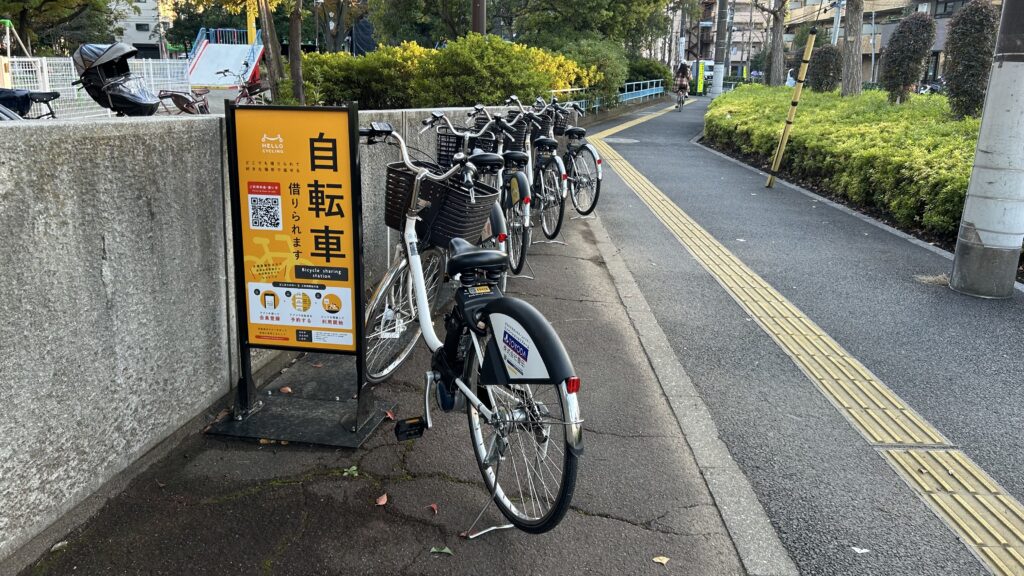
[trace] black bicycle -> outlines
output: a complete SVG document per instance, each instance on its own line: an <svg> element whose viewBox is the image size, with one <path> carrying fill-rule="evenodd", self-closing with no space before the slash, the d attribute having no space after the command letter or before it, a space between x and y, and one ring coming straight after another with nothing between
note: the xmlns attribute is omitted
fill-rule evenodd
<svg viewBox="0 0 1024 576"><path fill-rule="evenodd" d="M554 136L565 136L566 146L562 159L567 172L569 195L577 212L584 216L593 212L598 202L603 174L601 157L595 148L585 140L587 129L568 125L568 119L573 109L582 117L586 113L577 103L573 103L568 107L560 106L557 99L552 97L549 107L555 115L553 130Z"/></svg>
<svg viewBox="0 0 1024 576"><path fill-rule="evenodd" d="M567 193L565 183L568 178L562 159L557 155L558 143L551 135L552 119L550 115L537 110L526 110L517 97L513 95L508 98L507 103L514 103L518 109L509 113L511 119L522 118L530 128L529 149L530 158L531 188L535 213L539 215L543 235L550 240L556 238L560 232L564 216L564 199Z"/></svg>

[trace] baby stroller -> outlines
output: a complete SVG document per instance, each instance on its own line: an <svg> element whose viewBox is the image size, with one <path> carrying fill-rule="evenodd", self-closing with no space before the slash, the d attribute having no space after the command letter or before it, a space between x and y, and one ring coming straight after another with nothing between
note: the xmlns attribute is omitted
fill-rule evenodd
<svg viewBox="0 0 1024 576"><path fill-rule="evenodd" d="M106 44L82 44L73 55L73 60L80 79L73 84L81 84L93 100L103 107L116 112L118 116L148 116L154 114L160 106L160 101L143 83L141 78L131 73L127 60L137 54L137 49L124 43Z"/></svg>

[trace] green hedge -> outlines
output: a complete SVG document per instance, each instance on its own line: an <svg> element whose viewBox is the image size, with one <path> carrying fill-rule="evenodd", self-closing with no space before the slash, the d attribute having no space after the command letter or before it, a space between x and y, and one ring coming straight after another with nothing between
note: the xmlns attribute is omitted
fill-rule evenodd
<svg viewBox="0 0 1024 576"><path fill-rule="evenodd" d="M526 103L538 96L547 96L549 90L590 86L602 81L604 75L594 66L582 66L565 56L537 48L506 42L493 35L470 34L449 43L441 50L427 49L411 42L392 47L383 47L364 56L355 57L344 53L327 54L307 53L303 60L305 84L308 102L332 105L348 100L357 100L361 109L386 109L416 107L464 106L478 103L499 104L510 94L516 94Z"/></svg>
<svg viewBox="0 0 1024 576"><path fill-rule="evenodd" d="M884 92L870 90L858 96L841 98L837 94L804 92L781 167L790 176L810 181L836 195L861 206L882 211L904 229L921 230L952 239L958 227L972 166L979 127L978 119L953 120L946 97L939 95L915 96L901 106L890 105ZM714 99L705 117L705 136L715 147L755 158L766 164L777 146L793 89L748 85Z"/></svg>
<svg viewBox="0 0 1024 576"><path fill-rule="evenodd" d="M667 92L674 89L674 73L669 67L659 61L646 58L637 58L629 60L627 82L662 79Z"/></svg>

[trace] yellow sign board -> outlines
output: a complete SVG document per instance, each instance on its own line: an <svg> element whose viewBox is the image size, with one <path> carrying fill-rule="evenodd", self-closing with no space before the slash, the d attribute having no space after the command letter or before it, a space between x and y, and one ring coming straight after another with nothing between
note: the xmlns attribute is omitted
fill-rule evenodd
<svg viewBox="0 0 1024 576"><path fill-rule="evenodd" d="M237 107L229 110L229 152L231 156L236 227L236 285L244 292L245 310L238 310L245 344L256 347L308 349L327 352L358 352L362 317L361 295L360 202L355 159L355 120L345 108Z"/></svg>

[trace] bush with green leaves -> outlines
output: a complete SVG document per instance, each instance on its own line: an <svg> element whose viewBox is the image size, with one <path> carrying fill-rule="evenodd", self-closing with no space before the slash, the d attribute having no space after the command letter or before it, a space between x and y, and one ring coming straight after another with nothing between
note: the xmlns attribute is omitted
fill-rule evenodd
<svg viewBox="0 0 1024 576"><path fill-rule="evenodd" d="M842 73L842 53L835 45L825 45L815 49L809 62L806 81L809 88L817 92L831 92L840 85Z"/></svg>
<svg viewBox="0 0 1024 576"><path fill-rule="evenodd" d="M949 24L948 37L945 47L944 78L952 112L958 117L979 115L983 107L999 23L999 10L987 0L972 0L953 16Z"/></svg>
<svg viewBox="0 0 1024 576"><path fill-rule="evenodd" d="M635 58L628 61L628 67L627 82L662 79L666 87L672 86L674 77L673 71L667 66L659 61L646 58Z"/></svg>
<svg viewBox="0 0 1024 576"><path fill-rule="evenodd" d="M559 51L586 68L594 67L602 73L602 78L591 85L591 96L600 97L603 102L602 107L612 106L617 103L619 89L626 82L628 74L628 62L621 44L608 40L582 39L562 47Z"/></svg>
<svg viewBox="0 0 1024 576"><path fill-rule="evenodd" d="M469 34L438 50L424 48L413 42L406 42L398 46L381 48L358 58L345 53L323 54L312 53L304 56L305 88L309 102L331 105L351 100L358 101L361 109L382 109L473 105L477 103L500 104L509 94L516 94L527 102L538 96L547 96L550 90L590 86L604 77L595 67L582 67L571 59L542 49L506 42L495 36Z"/></svg>
<svg viewBox="0 0 1024 576"><path fill-rule="evenodd" d="M924 73L925 59L929 53L935 37L935 20L924 12L915 12L899 22L882 55L882 69L880 82L889 93L889 102L896 103L906 101L910 91L910 87L921 79Z"/></svg>
<svg viewBox="0 0 1024 576"><path fill-rule="evenodd" d="M925 231L949 239L955 238L969 181L980 124L976 118L952 119L945 95L922 95L898 107L888 105L886 95L880 91L867 91L858 96L841 98L838 93L804 93L782 162L782 173L825 190L843 199L886 214L904 229ZM705 117L705 136L716 148L750 157L766 167L780 138L793 90L782 87L773 88L748 84L713 100Z"/></svg>

